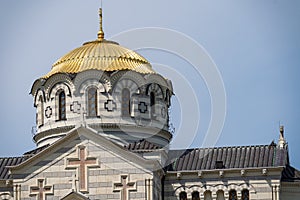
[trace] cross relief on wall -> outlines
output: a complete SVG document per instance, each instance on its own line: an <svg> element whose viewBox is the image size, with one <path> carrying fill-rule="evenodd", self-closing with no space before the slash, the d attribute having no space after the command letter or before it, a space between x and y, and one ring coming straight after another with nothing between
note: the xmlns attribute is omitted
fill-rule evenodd
<svg viewBox="0 0 300 200"><path fill-rule="evenodd" d="M36 199L39 200L44 200L46 199L46 195L49 194L53 194L53 186L49 185L46 185L46 179L38 179L37 181L37 185L35 186L31 186L30 189L30 196L36 196Z"/></svg>
<svg viewBox="0 0 300 200"><path fill-rule="evenodd" d="M78 101L74 101L70 106L70 110L74 113L80 114L81 112L81 105Z"/></svg>
<svg viewBox="0 0 300 200"><path fill-rule="evenodd" d="M146 113L148 111L148 107L146 103L144 102L140 102L138 105L138 110L142 113Z"/></svg>
<svg viewBox="0 0 300 200"><path fill-rule="evenodd" d="M49 106L48 105L45 111L45 115L48 119L49 118L52 116L52 108Z"/></svg>
<svg viewBox="0 0 300 200"><path fill-rule="evenodd" d="M104 104L104 108L109 112L114 112L112 111L116 110L116 103L112 100L107 100Z"/></svg>
<svg viewBox="0 0 300 200"><path fill-rule="evenodd" d="M78 156L74 158L74 157L66 159L66 168L67 170L71 169L72 170L76 169L76 176L78 179L78 183L79 191L83 193L88 193L88 176L89 168L99 168L100 166L97 158L93 157L88 157L88 154L85 146L81 145L79 146L78 146L76 151Z"/></svg>
<svg viewBox="0 0 300 200"><path fill-rule="evenodd" d="M120 192L120 194L121 200L129 200L129 192L132 191L137 191L137 189L136 182L130 182L129 179L128 175L121 175L121 181L117 183L114 183L113 187L114 187L113 191L116 192Z"/></svg>

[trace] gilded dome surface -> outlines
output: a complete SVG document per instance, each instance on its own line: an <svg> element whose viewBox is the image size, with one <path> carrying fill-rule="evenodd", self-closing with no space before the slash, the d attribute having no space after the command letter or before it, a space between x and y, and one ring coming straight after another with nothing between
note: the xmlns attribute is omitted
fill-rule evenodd
<svg viewBox="0 0 300 200"><path fill-rule="evenodd" d="M104 39L85 43L80 47L73 50L62 57L54 63L50 72L42 78L48 78L54 74L59 73L70 73L72 74L81 72L87 70L93 69L105 71L130 70L145 74L150 74L155 72L150 64L144 57L133 51L121 46L117 42L109 41Z"/></svg>

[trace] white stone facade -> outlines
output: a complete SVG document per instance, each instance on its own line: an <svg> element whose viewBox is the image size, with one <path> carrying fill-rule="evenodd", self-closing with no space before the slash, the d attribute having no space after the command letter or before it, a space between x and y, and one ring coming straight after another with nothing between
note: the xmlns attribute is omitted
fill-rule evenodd
<svg viewBox="0 0 300 200"><path fill-rule="evenodd" d="M101 132L117 132L116 134L112 134L115 140L122 142L126 141L128 142L136 140L136 138L147 138L151 137L151 141L162 146L167 145L171 138L169 131L169 114L170 98L173 93L171 82L157 74L144 75L131 71L121 71L111 74L104 72L93 70L89 70L77 74L73 77L63 74L56 74L47 79L38 79L34 84L31 92L34 98L34 104L37 109L37 131L34 139L39 147L54 142L74 127L85 126L87 125ZM96 116L89 116L88 99L88 89L95 88L97 92L97 97ZM122 90L126 88L130 93L130 116L122 116ZM59 110L60 104L59 99L59 95L62 90L65 94L65 119L59 119ZM154 94L155 105L151 105L151 100L150 96ZM129 134L117 134L121 132L125 132Z"/></svg>
<svg viewBox="0 0 300 200"><path fill-rule="evenodd" d="M121 147L100 136L95 132L84 128L80 128L71 132L63 139L55 143L41 154L26 161L19 166L12 168L12 176L14 180L12 184L14 189L14 195L16 200L29 200L40 199L39 192L42 192L43 199L60 199L74 191L87 196L91 199L122 199L122 177L126 178L126 183L131 183L126 192L127 199L143 200L147 197L149 199L160 199L161 194L157 194L156 188L160 188L160 178L163 174L159 162L155 161L146 160L136 154L125 150ZM87 162L94 160L95 164L80 164L72 166L68 161L73 160L80 159L79 147L85 149L84 160ZM41 182L43 191L39 190L39 181ZM80 173L82 169L84 173Z"/></svg>

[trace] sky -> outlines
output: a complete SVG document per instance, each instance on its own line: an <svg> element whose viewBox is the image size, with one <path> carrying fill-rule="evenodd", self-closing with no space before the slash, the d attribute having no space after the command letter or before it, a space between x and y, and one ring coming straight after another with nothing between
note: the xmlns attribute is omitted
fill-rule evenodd
<svg viewBox="0 0 300 200"><path fill-rule="evenodd" d="M300 2L296 0L251 0L241 1L237 0L217 1L191 0L187 1L171 0L163 1L155 0L149 1L131 0L125 1L115 0L103 1L103 22L105 35L108 39L132 30L154 27L171 31L189 39L202 48L217 67L226 96L226 116L223 128L214 146L232 146L269 144L273 141L278 142L280 124L285 126L285 137L288 143L291 164L300 170L300 137L299 130L300 108L298 104L300 100L300 36ZM98 10L101 0L48 0L11 0L9 1L0 1L0 70L1 108L0 119L1 129L0 156L18 156L25 152L35 148L31 130L35 123L35 111L32 98L29 93L34 81L48 72L55 61L71 50L80 46L85 42L96 39L98 28ZM189 59L170 51L157 49L139 48L138 52L148 59L157 72L172 80L175 94L172 101L171 120L175 128L173 148L180 146L180 135L189 139L188 149L201 146L206 135L212 115L212 92L208 89L212 86L191 63ZM136 39L146 42L153 42L164 38L159 35L139 35ZM194 127L195 123L198 127L195 131L196 135L190 134L184 126ZM191 48L184 51L190 55L197 56L199 52ZM173 45L179 50L185 48L174 39ZM216 77L216 82L221 81Z"/></svg>

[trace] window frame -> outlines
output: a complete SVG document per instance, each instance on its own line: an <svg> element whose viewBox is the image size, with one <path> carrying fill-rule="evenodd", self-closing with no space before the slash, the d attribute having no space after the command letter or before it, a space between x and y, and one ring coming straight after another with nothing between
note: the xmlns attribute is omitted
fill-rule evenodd
<svg viewBox="0 0 300 200"><path fill-rule="evenodd" d="M185 191L181 191L179 194L179 200L187 200L187 193Z"/></svg>
<svg viewBox="0 0 300 200"><path fill-rule="evenodd" d="M241 193L242 194L241 199L242 200L250 200L250 193L248 189L243 189ZM246 194L243 192L247 192L248 198L246 199L247 198L243 195Z"/></svg>
<svg viewBox="0 0 300 200"><path fill-rule="evenodd" d="M43 97L44 96L40 95L38 100L37 111L36 122L38 127L40 127L44 125L44 104Z"/></svg>
<svg viewBox="0 0 300 200"><path fill-rule="evenodd" d="M58 98L58 120L56 121L62 121L67 119L66 114L67 114L66 111L66 106L67 108L66 104L67 104L66 98L66 94L64 90L60 90L59 92L58 90L58 96L57 94ZM62 95L63 93L63 97Z"/></svg>
<svg viewBox="0 0 300 200"><path fill-rule="evenodd" d="M121 116L124 117L130 117L131 115L131 97L130 90L128 88L124 88L122 89L121 98Z"/></svg>
<svg viewBox="0 0 300 200"><path fill-rule="evenodd" d="M193 191L192 194L192 200L200 200L200 192L197 191Z"/></svg>
<svg viewBox="0 0 300 200"><path fill-rule="evenodd" d="M231 189L228 193L229 195L228 199L231 200L238 200L237 195L237 191L235 189ZM233 193L235 194L232 194ZM235 196L232 196L233 195Z"/></svg>
<svg viewBox="0 0 300 200"><path fill-rule="evenodd" d="M98 117L98 91L96 87L91 87L87 89L87 117L92 118L94 117ZM93 95L94 99L92 103L91 98L90 94L91 95ZM94 103L95 105L93 109L92 110L91 106L93 102ZM95 93L91 94L92 89L94 92ZM94 110L95 114L92 114L92 113Z"/></svg>

